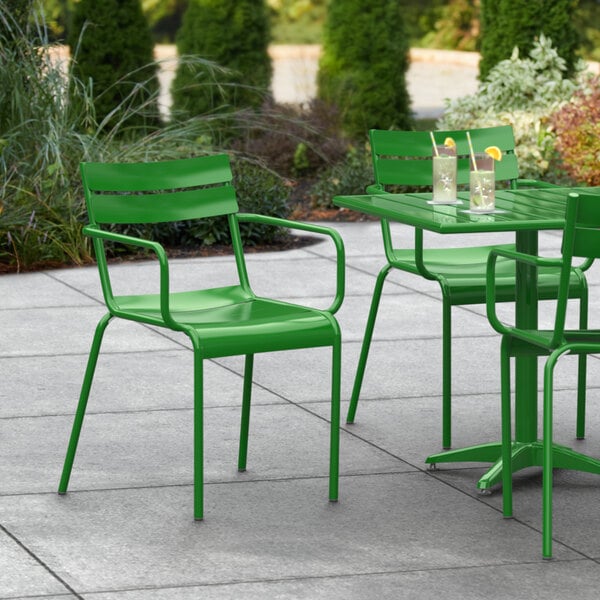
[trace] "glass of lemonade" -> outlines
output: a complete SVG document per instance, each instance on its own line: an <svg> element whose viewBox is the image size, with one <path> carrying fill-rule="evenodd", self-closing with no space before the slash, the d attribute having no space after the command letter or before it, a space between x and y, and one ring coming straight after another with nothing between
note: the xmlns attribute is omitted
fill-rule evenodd
<svg viewBox="0 0 600 600"><path fill-rule="evenodd" d="M483 153L474 155L474 166L472 158L470 162L470 211L480 213L490 213L494 211L495 207L495 183L494 160L490 155Z"/></svg>
<svg viewBox="0 0 600 600"><path fill-rule="evenodd" d="M457 172L457 166L456 147L451 147L443 145L437 145L433 157L433 189L432 202L436 204L448 204L457 202L457 190L456 186Z"/></svg>

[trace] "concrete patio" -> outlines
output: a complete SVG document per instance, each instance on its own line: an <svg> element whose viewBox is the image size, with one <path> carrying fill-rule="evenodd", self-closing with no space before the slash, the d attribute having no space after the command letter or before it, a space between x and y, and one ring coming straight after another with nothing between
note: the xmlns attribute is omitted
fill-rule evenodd
<svg viewBox="0 0 600 600"><path fill-rule="evenodd" d="M475 485L486 464L441 465L438 471L427 471L424 458L441 447L441 303L437 285L406 274L394 274L386 287L355 425L342 427L340 502L327 502L329 385L329 350L317 349L256 356L248 472L237 473L236 462L243 361L240 357L206 361L206 517L202 523L192 519L192 355L186 338L134 324L114 322L107 331L67 496L55 493L95 323L104 311L95 267L0 276L0 449L0 598L57 600L288 599L474 599L597 598L600 585L600 480L590 474L555 472L555 560L541 560L541 470L529 469L515 477L515 519L502 519L500 492L479 496ZM483 306L454 309L454 447L495 440L499 437L499 338L488 325ZM345 416L373 284L383 259L378 223L335 223L346 242L348 294L339 315L344 337L342 411ZM257 292L323 307L330 302L334 278L333 247L327 241L296 250L248 255L249 273ZM566 358L558 369L556 440L600 456L600 363L592 357L589 367L588 438L575 442L575 359ZM199 282L226 283L230 275L230 257L174 259L172 281L179 290ZM157 268L153 261L114 265L114 275L119 284L137 292L151 284ZM597 325L599 281L597 266L590 274L593 325ZM561 239L556 232L540 236L541 250L557 250ZM441 235L431 243L448 243Z"/></svg>

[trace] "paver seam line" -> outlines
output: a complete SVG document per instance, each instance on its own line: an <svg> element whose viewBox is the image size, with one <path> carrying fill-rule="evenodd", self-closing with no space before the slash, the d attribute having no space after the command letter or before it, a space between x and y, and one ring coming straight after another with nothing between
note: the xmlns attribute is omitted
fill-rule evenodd
<svg viewBox="0 0 600 600"><path fill-rule="evenodd" d="M375 571L351 572L327 575L303 576L294 576L274 578L238 579L225 582L195 583L160 586L149 586L126 588L115 588L85 592L86 596L90 596L108 593L120 593L142 591L151 591L222 587L259 584L263 583L272 584L295 582L328 580L380 576L397 575L419 573L429 573L494 568L507 568L519 566L540 565L540 561L504 562L493 564L476 564L463 566L420 568L413 568ZM569 563L582 563L591 560L586 558L561 559L560 564Z"/></svg>
<svg viewBox="0 0 600 600"><path fill-rule="evenodd" d="M62 585L73 595L80 600L86 600L62 578L50 568L48 564L39 557L31 550L14 534L5 526L0 522L0 530L2 531L47 572Z"/></svg>
<svg viewBox="0 0 600 600"><path fill-rule="evenodd" d="M312 475L299 475L295 476L266 478L257 477L253 478L205 481L204 486L233 485L282 483L298 481L327 480L330 476L314 474ZM138 485L116 487L69 489L66 495L85 494L92 494L108 492L122 492L146 490L161 490L193 487L193 482L189 482ZM400 471L389 471L385 470L369 473L358 473L340 474L340 478L352 478L378 476L390 476L416 474L421 472L417 469L411 468L410 470ZM10 498L53 496L58 495L54 489L47 491L17 492L0 493L0 499ZM471 467L464 470L475 468Z"/></svg>

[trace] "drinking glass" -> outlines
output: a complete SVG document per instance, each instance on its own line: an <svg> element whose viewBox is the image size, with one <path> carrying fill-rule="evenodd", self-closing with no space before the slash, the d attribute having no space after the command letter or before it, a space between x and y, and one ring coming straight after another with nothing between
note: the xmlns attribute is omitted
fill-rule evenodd
<svg viewBox="0 0 600 600"><path fill-rule="evenodd" d="M433 160L433 189L432 202L435 204L449 204L457 202L457 192L456 188L457 170L457 165L456 148L443 145L437 145L437 152L434 151Z"/></svg>
<svg viewBox="0 0 600 600"><path fill-rule="evenodd" d="M472 158L470 161L471 168L470 173L470 211L480 213L490 213L494 211L495 207L495 184L494 159L487 154L483 153L474 155L475 166Z"/></svg>

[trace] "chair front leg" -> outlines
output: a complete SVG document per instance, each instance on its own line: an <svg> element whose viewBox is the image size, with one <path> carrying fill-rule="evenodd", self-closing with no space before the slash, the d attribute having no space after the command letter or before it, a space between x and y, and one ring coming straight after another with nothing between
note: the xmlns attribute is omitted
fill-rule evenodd
<svg viewBox="0 0 600 600"><path fill-rule="evenodd" d="M246 470L250 415L252 386L253 366L254 355L249 354L245 356L244 380L243 388L242 409L240 432L240 437L238 459L238 471L242 472Z"/></svg>
<svg viewBox="0 0 600 600"><path fill-rule="evenodd" d="M190 336L194 347L194 404L193 431L194 465L193 469L194 505L194 519L198 521L203 520L204 505L203 482L204 467L203 462L204 447L203 424L203 357L199 345L199 341L194 336Z"/></svg>
<svg viewBox="0 0 600 600"><path fill-rule="evenodd" d="M544 370L544 397L543 420L543 478L542 501L542 533L543 559L552 559L552 497L553 475L553 373L556 362L562 352L555 352L548 357Z"/></svg>
<svg viewBox="0 0 600 600"><path fill-rule="evenodd" d="M361 389L375 323L383 287L386 278L392 266L388 263L380 271L377 278L368 317L355 378L349 407L346 422L351 425L354 421L359 397Z"/></svg>
<svg viewBox="0 0 600 600"><path fill-rule="evenodd" d="M576 436L578 440L584 439L585 435L586 403L587 367L587 355L582 353L578 358L578 382L577 405ZM579 328L584 331L588 326L588 289L586 283L580 299L580 307Z"/></svg>
<svg viewBox="0 0 600 600"><path fill-rule="evenodd" d="M330 463L329 486L329 500L333 502L338 500L339 484L339 455L340 427L341 361L341 337L338 331L337 338L333 345L332 352L332 378L331 401L331 419L330 442Z"/></svg>
<svg viewBox="0 0 600 600"><path fill-rule="evenodd" d="M113 316L107 313L99 322L96 328L81 389L80 396L73 424L60 482L58 492L60 494L65 494L67 490L83 421L91 388L100 349L104 333L108 324Z"/></svg>
<svg viewBox="0 0 600 600"><path fill-rule="evenodd" d="M501 452L502 466L503 517L512 517L512 433L511 410L511 393L510 354L510 341L508 337L503 336L501 346L501 426L502 430L501 435L502 447Z"/></svg>

